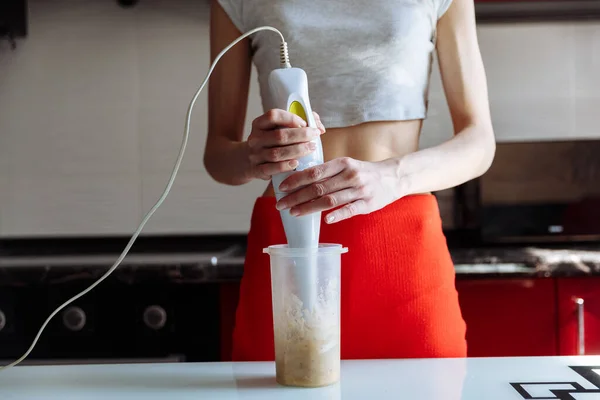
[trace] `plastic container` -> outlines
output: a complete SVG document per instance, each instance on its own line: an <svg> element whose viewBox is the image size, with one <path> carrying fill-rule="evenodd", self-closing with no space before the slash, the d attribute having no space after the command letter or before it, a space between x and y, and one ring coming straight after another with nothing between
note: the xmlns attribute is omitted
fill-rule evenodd
<svg viewBox="0 0 600 400"><path fill-rule="evenodd" d="M318 387L330 385L339 381L340 375L340 296L341 254L346 253L347 249L338 244L320 244L318 248L290 248L286 245L276 245L265 248L264 252L270 255L276 366L276 379L279 384L287 386Z"/></svg>

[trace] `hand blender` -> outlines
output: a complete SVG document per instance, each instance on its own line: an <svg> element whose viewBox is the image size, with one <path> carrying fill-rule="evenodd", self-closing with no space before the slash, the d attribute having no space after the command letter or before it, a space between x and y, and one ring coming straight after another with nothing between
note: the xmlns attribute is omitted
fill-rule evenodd
<svg viewBox="0 0 600 400"><path fill-rule="evenodd" d="M287 49L282 47L282 68L276 69L271 72L269 78L269 86L272 97L277 108L286 110L304 119L309 127L317 128L309 101L307 76L304 70L295 67L291 67L287 61ZM291 215L289 210L281 210L280 212L289 248L295 248L318 249L319 243L321 212L317 212L307 215L296 217ZM317 283L317 252L308 250L306 255L296 258L296 263L298 291L301 295L306 310L312 311L315 305L317 294L313 291ZM299 163L295 171L299 171L321 164L324 162L321 140L318 136L312 141L316 146L316 151L297 160ZM279 200L287 194L280 191L279 184L294 172L279 173L272 178L276 199Z"/></svg>

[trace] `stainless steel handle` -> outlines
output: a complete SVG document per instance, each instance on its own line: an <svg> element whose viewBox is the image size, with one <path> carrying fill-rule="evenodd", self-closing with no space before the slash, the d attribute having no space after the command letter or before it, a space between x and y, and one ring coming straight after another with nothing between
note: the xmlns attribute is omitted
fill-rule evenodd
<svg viewBox="0 0 600 400"><path fill-rule="evenodd" d="M5 327L7 322L6 321L6 317L3 311L1 309L0 312L0 331L2 331Z"/></svg>
<svg viewBox="0 0 600 400"><path fill-rule="evenodd" d="M220 259L224 259L230 257L240 251L241 247L238 245L234 245L219 254L212 256L210 261L212 266L216 266L220 263L219 262Z"/></svg>
<svg viewBox="0 0 600 400"><path fill-rule="evenodd" d="M578 333L577 331L578 337L578 355L585 355L585 335L584 312L584 298L575 298L574 300L577 305L577 327Z"/></svg>

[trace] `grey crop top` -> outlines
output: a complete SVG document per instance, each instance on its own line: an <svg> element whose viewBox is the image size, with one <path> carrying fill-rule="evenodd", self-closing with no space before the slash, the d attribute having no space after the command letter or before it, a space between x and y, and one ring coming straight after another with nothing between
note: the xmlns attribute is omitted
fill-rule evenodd
<svg viewBox="0 0 600 400"><path fill-rule="evenodd" d="M344 127L371 121L423 119L427 112L429 82L435 45L437 21L446 11L453 0L217 0L241 33L262 25L270 25L280 30L288 42L291 65L305 70L308 76L310 101L313 109L319 114L324 125L329 128ZM279 67L279 36L272 32L261 31L251 37L253 61L257 69L263 110L275 108L269 96L267 80L271 70Z"/></svg>

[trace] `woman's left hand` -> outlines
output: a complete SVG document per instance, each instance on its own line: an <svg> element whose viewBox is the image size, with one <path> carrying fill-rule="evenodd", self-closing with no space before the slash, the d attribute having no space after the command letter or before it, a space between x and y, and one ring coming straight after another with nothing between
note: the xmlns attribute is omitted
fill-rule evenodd
<svg viewBox="0 0 600 400"><path fill-rule="evenodd" d="M298 216L335 208L339 208L325 216L326 223L338 222L362 214L366 214L380 209L401 197L398 193L399 181L397 170L398 161L390 160L378 162L367 162L345 157L332 160L320 165L294 173L281 183L279 190L290 193L277 203L277 208L281 210L289 208L292 215Z"/></svg>

